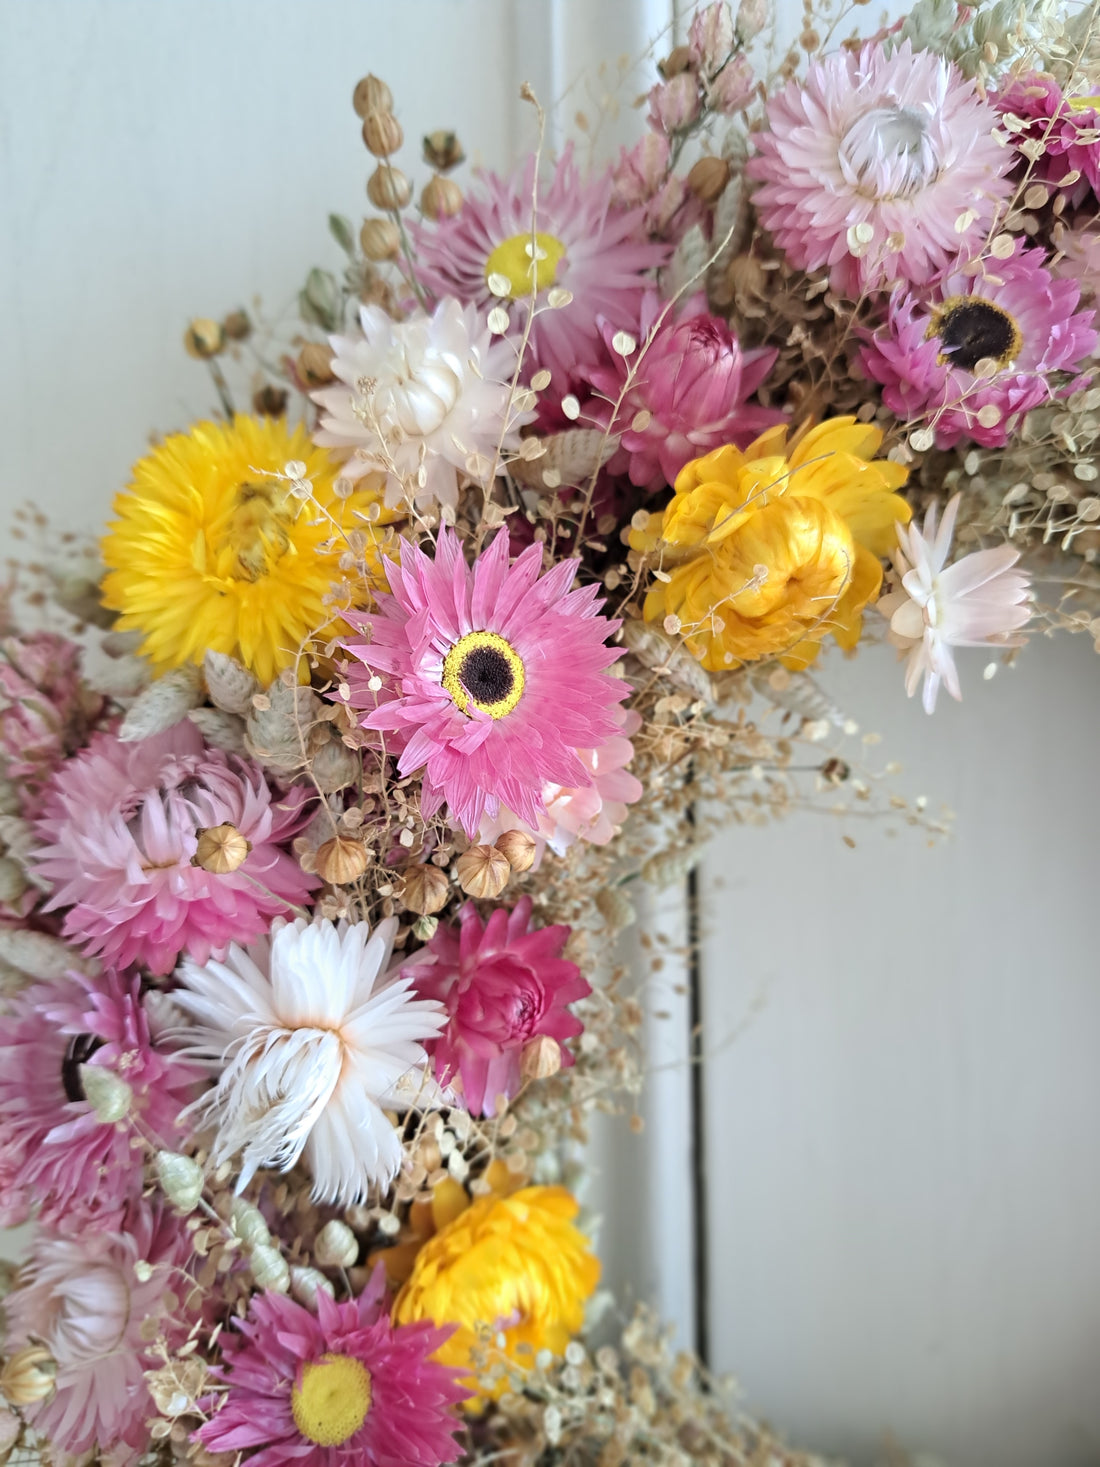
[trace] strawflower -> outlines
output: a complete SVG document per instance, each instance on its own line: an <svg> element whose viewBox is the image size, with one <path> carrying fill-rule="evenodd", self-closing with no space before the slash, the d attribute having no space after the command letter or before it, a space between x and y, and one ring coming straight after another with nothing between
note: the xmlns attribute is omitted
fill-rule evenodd
<svg viewBox="0 0 1100 1467"><path fill-rule="evenodd" d="M877 597L883 575L880 559L896 545L895 521L908 522L910 507L894 491L906 482L907 470L891 461L873 459L882 441L882 431L843 417L797 433L788 444L784 427L769 431L743 451L728 445L688 464L677 478L671 504L630 536L633 549L649 552L669 579L655 580L645 599L644 615L681 631L688 649L711 671L727 670L772 655L791 668L803 669L817 657L823 637L831 634L845 650L857 645L864 608Z"/></svg>
<svg viewBox="0 0 1100 1467"><path fill-rule="evenodd" d="M923 705L926 713L933 713L941 684L955 700L962 700L953 647L999 647L1020 645L1024 639L1013 635L1030 620L1028 577L1014 568L1020 553L1010 545L972 552L947 565L961 496L956 494L949 503L938 527L935 503L927 510L923 526L898 527L899 546L893 557L899 584L880 600L878 608L890 621L890 641L907 654L906 691L912 697L923 677Z"/></svg>
<svg viewBox="0 0 1100 1467"><path fill-rule="evenodd" d="M186 719L166 732L127 744L111 734L97 733L84 751L60 767L46 795L36 829L41 846L33 855L34 867L54 888L45 910L64 910L63 934L83 950L122 970L139 963L158 975L170 972L184 949L200 962L232 941L247 942L264 931L272 917L301 902L316 883L283 848L303 823L309 793L299 785L280 798L271 791L262 770L248 761L205 746L198 729ZM232 872L216 875L192 864L200 829L231 824L253 847L241 866Z"/></svg>
<svg viewBox="0 0 1100 1467"><path fill-rule="evenodd" d="M510 910L498 906L484 924L473 902L465 903L459 914L459 926L441 922L425 951L402 969L422 996L440 1001L447 1013L447 1025L430 1047L439 1083L449 1086L460 1075L464 1102L473 1115L494 1115L501 1097L508 1102L522 1086L521 1060L524 1046L539 1036L550 1036L560 1045L563 1068L575 1062L564 1041L580 1034L584 1026L567 1008L592 991L576 965L561 956L572 929L562 924L538 928L531 922L532 900L526 895Z"/></svg>
<svg viewBox="0 0 1100 1467"><path fill-rule="evenodd" d="M18 995L0 1021L0 1120L7 1155L2 1169L5 1182L0 1219L6 1226L22 1220L16 1198L36 1203L41 1222L68 1232L93 1220L98 1227L116 1225L125 1205L142 1196L142 1157L131 1142L142 1135L156 1146L175 1149L186 1135L177 1118L194 1093L201 1074L172 1051L165 1034L167 1019L159 993L142 996L140 979L108 970L92 978L74 972L65 977L32 985ZM132 1092L126 1116L118 1124L101 1120L85 1095L83 1069L120 1078Z"/></svg>
<svg viewBox="0 0 1100 1467"><path fill-rule="evenodd" d="M485 485L491 480L500 449L515 449L524 415L509 412L509 384L516 364L513 350L502 340L494 339L475 309L445 298L430 316L417 316L398 323L377 305L360 307L360 337L332 337L332 370L340 383L312 394L324 412L313 437L318 444L352 451L341 470L341 479L352 482L366 473L386 475L386 505L397 506L402 500L457 505L459 474Z"/></svg>
<svg viewBox="0 0 1100 1467"><path fill-rule="evenodd" d="M24 816L36 814L39 798L54 769L69 755L81 747L102 707L102 699L84 685L81 675L81 648L66 638L47 631L22 635L10 635L0 640L0 774L17 786Z"/></svg>
<svg viewBox="0 0 1100 1467"><path fill-rule="evenodd" d="M428 1467L457 1460L462 1451L453 1438L461 1423L452 1408L467 1396L454 1371L436 1356L448 1333L427 1323L392 1324L383 1311L384 1278L379 1268L358 1298L336 1303L323 1289L317 1292L315 1314L282 1295L270 1292L252 1296L247 1316L221 1337L224 1364L214 1372L228 1387L219 1409L195 1433L208 1451L231 1454L254 1448L246 1460L258 1467L353 1467Z"/></svg>
<svg viewBox="0 0 1100 1467"><path fill-rule="evenodd" d="M262 1166L290 1170L302 1156L312 1177L314 1199L343 1206L362 1200L372 1186L387 1187L401 1166L402 1144L385 1112L427 1098L424 1041L434 1037L446 1020L440 1004L416 997L409 978L385 979L398 923L390 917L371 930L366 922L337 926L325 921L273 922L271 933L246 951L233 945L224 962L183 962L174 999L193 1021L183 1049L216 1075L216 1084L197 1106L201 1121L216 1132L211 1154L215 1166L241 1156L240 1191Z"/></svg>
<svg viewBox="0 0 1100 1467"><path fill-rule="evenodd" d="M173 434L134 467L131 485L114 500L115 519L101 545L108 573L103 582L104 606L120 613L118 628L143 633L142 651L160 671L185 663L201 664L207 649L234 656L266 684L333 626L332 584L341 580L339 562L353 530L369 541L381 522L378 486L364 484L344 498L333 491L339 464L311 443L303 427L290 430L282 420L237 416L231 424L202 422L185 434ZM312 503L300 496L308 480Z"/></svg>
<svg viewBox="0 0 1100 1467"><path fill-rule="evenodd" d="M988 447L1002 447L1018 429L1025 413L1073 388L1061 374L1075 374L1098 343L1091 310L1079 310L1080 289L1074 280L1054 277L1045 266L1043 252L1018 245L1007 259L988 259L979 271L958 267L924 292L900 292L890 299L886 322L874 332L860 352L864 371L883 386L884 403L904 421L927 420L943 449L967 438Z"/></svg>
<svg viewBox="0 0 1100 1467"><path fill-rule="evenodd" d="M901 279L924 283L960 249L959 219L967 220L963 234L983 242L999 205L1010 191L1011 152L996 142L997 115L955 67L931 51L913 52L908 40L891 52L881 43L870 43L857 52L844 49L811 64L805 81L793 80L767 104L767 130L754 135L757 151L745 171L761 183L753 198L763 223L794 266L811 272L828 266L834 287L855 296L864 288Z"/></svg>
<svg viewBox="0 0 1100 1467"><path fill-rule="evenodd" d="M488 1196L477 1199L419 1249L412 1272L395 1301L393 1317L400 1325L422 1320L458 1326L435 1358L470 1374L461 1383L482 1396L500 1396L509 1386L503 1374L494 1384L477 1380L475 1353L484 1356L491 1366L505 1363L521 1373L542 1349L560 1357L583 1324L585 1304L599 1283L600 1266L574 1222L579 1210L576 1200L563 1188L532 1186L506 1197Z"/></svg>
<svg viewBox="0 0 1100 1467"><path fill-rule="evenodd" d="M990 98L1018 149L1025 143L1027 151L1021 153L1020 166L1027 171L1029 183L1041 182L1063 191L1071 203L1080 204L1092 193L1100 195L1100 119L1095 98L1065 98L1056 80L1048 74L1034 71L1013 77Z"/></svg>
<svg viewBox="0 0 1100 1467"><path fill-rule="evenodd" d="M367 728L384 730L402 776L425 769L419 807L427 820L446 802L452 819L473 839L484 816L495 817L503 804L532 826L543 809L546 783L581 789L593 783L577 751L595 747L619 731L617 705L630 694L628 685L604 671L623 654L605 643L619 625L601 615L597 585L571 589L577 562L565 559L541 577L542 545L532 544L510 566L508 532L501 530L471 568L466 565L459 537L445 528L438 537L434 560L413 544L403 542L400 563L386 565L391 595L379 595L379 612L354 618L370 638L346 644L356 661L346 671L347 698Z"/></svg>
<svg viewBox="0 0 1100 1467"><path fill-rule="evenodd" d="M533 287L537 308L524 361L526 380L539 368L549 369L562 391L577 363L591 359L599 344L596 316L603 316L619 329L634 330L648 273L664 262L668 249L646 239L644 211L614 207L610 174L582 179L569 145L555 163L550 181L540 181L533 224L532 205L537 159L531 155L508 180L490 172L479 175L479 189L468 194L458 215L430 224L413 225L417 274L422 284L441 298L451 296L477 305L483 313L502 305L510 311L512 338L522 337ZM553 288L571 294L568 304L554 306L548 297ZM490 287L490 278L503 293L499 297Z"/></svg>
<svg viewBox="0 0 1100 1467"><path fill-rule="evenodd" d="M27 1418L56 1453L77 1458L97 1447L104 1459L123 1467L139 1458L149 1445L147 1420L156 1413L143 1375L160 1363L151 1344L159 1332L172 1349L182 1344L189 1328L179 1304L188 1295L188 1280L183 1272L191 1257L191 1242L179 1219L139 1202L131 1207L118 1231L88 1231L70 1238L39 1230L21 1285L4 1300L8 1324L6 1346L10 1352L34 1340L46 1348L57 1366L54 1393L26 1409Z"/></svg>

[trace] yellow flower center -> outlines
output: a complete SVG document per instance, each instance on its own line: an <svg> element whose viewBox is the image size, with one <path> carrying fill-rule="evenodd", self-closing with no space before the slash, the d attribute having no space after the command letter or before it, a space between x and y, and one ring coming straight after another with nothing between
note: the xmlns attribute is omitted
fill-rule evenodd
<svg viewBox="0 0 1100 1467"><path fill-rule="evenodd" d="M239 581L256 582L267 574L272 565L292 548L286 525L291 517L287 515L285 494L277 481L271 484L241 483L218 540L216 562L217 574Z"/></svg>
<svg viewBox="0 0 1100 1467"><path fill-rule="evenodd" d="M496 274L509 280L509 298L516 299L531 295L533 278L535 291L540 292L550 288L555 282L558 265L566 252L566 246L554 236L539 231L532 237L530 233L514 235L496 247L487 260L485 270L487 280Z"/></svg>
<svg viewBox="0 0 1100 1467"><path fill-rule="evenodd" d="M470 705L494 719L502 718L516 709L524 690L525 674L523 662L512 646L502 637L492 632L479 631L466 634L449 651L444 661L442 683L461 712L469 715Z"/></svg>
<svg viewBox="0 0 1100 1467"><path fill-rule="evenodd" d="M1065 99L1071 110L1078 112L1093 110L1100 111L1100 96L1082 96Z"/></svg>
<svg viewBox="0 0 1100 1467"><path fill-rule="evenodd" d="M314 1363L307 1363L302 1368L300 1381L292 1389L292 1414L299 1432L310 1441L325 1447L342 1445L361 1428L370 1410L372 1398L370 1374L359 1360L351 1357L331 1354Z"/></svg>
<svg viewBox="0 0 1100 1467"><path fill-rule="evenodd" d="M938 336L942 347L937 360L940 365L954 366L971 372L981 360L991 360L1002 370L1019 354L1023 344L1023 338L1019 326L1011 314L995 303L979 297L955 296L947 298L935 312L926 332L926 341Z"/></svg>

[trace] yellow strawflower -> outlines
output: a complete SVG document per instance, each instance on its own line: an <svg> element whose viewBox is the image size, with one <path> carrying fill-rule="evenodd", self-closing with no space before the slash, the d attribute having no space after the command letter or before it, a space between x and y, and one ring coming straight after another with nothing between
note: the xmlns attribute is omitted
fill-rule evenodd
<svg viewBox="0 0 1100 1467"><path fill-rule="evenodd" d="M369 546L377 526L393 518L381 508L378 484L361 479L349 498L339 498L333 490L339 464L312 443L303 426L291 431L282 420L237 416L231 424L203 421L184 434L173 434L135 466L131 483L114 501L115 518L101 546L108 571L103 588L105 606L120 613L119 628L144 633L142 649L160 671L202 659L207 649L234 655L266 685L291 664L304 642L335 630L333 604L325 601L342 577L338 562L349 546L343 537L357 531ZM285 476L288 464L303 466L313 498L297 497Z"/></svg>
<svg viewBox="0 0 1100 1467"><path fill-rule="evenodd" d="M896 546L896 522L908 523L912 510L895 491L907 478L907 469L888 460L873 460L883 433L843 416L799 432L789 442L783 425L760 436L745 450L725 446L687 464L676 479L673 501L641 529L631 531L631 547L652 554L652 565L668 579L655 579L643 605L646 620L676 618L689 650L712 672L771 656L798 670L814 661L828 633L844 648L854 648L860 634L863 609L878 596L882 578L881 559Z"/></svg>
<svg viewBox="0 0 1100 1467"><path fill-rule="evenodd" d="M459 1326L433 1358L460 1369L472 1368L473 1351L480 1350L491 1363L505 1358L516 1367L530 1369L541 1349L560 1355L583 1324L585 1303L599 1282L600 1264L588 1250L588 1241L573 1224L579 1208L571 1193L558 1187L531 1186L506 1197L486 1196L474 1201L421 1247L410 1275L394 1302L393 1319L398 1325L423 1320ZM461 1382L480 1399L484 1400L484 1389L472 1376ZM499 1396L507 1387L503 1380L490 1393Z"/></svg>

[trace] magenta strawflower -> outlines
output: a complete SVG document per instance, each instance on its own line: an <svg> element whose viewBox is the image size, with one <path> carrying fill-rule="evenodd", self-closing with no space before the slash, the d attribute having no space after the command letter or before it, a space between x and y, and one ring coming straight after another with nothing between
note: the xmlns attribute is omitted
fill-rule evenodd
<svg viewBox="0 0 1100 1467"><path fill-rule="evenodd" d="M262 1467L431 1467L458 1459L462 1450L453 1438L461 1423L452 1408L468 1396L454 1370L431 1359L451 1331L426 1322L394 1326L384 1308L384 1276L378 1267L359 1298L337 1303L323 1289L316 1292L317 1315L282 1295L270 1292L252 1296L247 1317L222 1334L220 1344L225 1364L215 1372L228 1387L220 1406L195 1435L209 1451L233 1453L255 1448L247 1462Z"/></svg>
<svg viewBox="0 0 1100 1467"><path fill-rule="evenodd" d="M142 1154L132 1143L137 1135L172 1150L185 1139L177 1117L193 1097L202 1073L175 1055L164 1037L163 997L155 992L142 996L140 979L106 970L93 978L76 973L22 990L0 1020L0 1124L7 1154L0 1171L13 1190L4 1200L9 1209L16 1195L36 1204L44 1223L69 1231L94 1219L98 1227L114 1225L126 1204L140 1197L143 1185ZM125 1118L115 1123L101 1121L85 1095L84 1069L118 1076L132 1092Z"/></svg>
<svg viewBox="0 0 1100 1467"><path fill-rule="evenodd" d="M1034 71L1012 78L990 99L1020 153L1020 169L1026 169L1030 182L1041 182L1063 191L1072 204L1080 204L1091 191L1100 195L1100 115L1091 103L1096 99L1066 98L1056 80L1048 74Z"/></svg>
<svg viewBox="0 0 1100 1467"><path fill-rule="evenodd" d="M370 634L369 639L345 644L356 660L346 671L347 701L363 713L363 726L384 731L403 776L424 768L420 809L428 819L446 802L452 819L473 839L484 816L496 817L502 803L532 826L545 806L543 792L547 783L576 788L591 786L592 778L576 751L595 747L619 733L618 704L630 694L629 685L606 671L623 653L605 643L620 625L601 614L597 585L571 589L578 562L562 560L541 577L542 545L531 545L510 566L508 533L502 529L470 568L457 535L445 528L439 535L434 560L409 541L402 542L400 564L385 563L392 595L380 595L377 614L350 614L347 619Z"/></svg>
<svg viewBox="0 0 1100 1467"><path fill-rule="evenodd" d="M672 484L685 463L729 442L744 447L766 429L784 420L781 412L748 402L776 361L776 348L761 348L743 353L727 322L708 313L704 296L693 297L679 316L664 307L654 291L647 294L641 310L639 343L647 343L641 356L616 352L612 327L603 323L607 365L592 367L586 375L600 397L585 407L585 423L591 419L620 436L620 450L632 484L653 490ZM635 378L624 395L623 388L631 371ZM609 467L619 470L618 458Z"/></svg>
<svg viewBox="0 0 1100 1467"><path fill-rule="evenodd" d="M767 130L754 135L757 151L745 170L761 184L753 196L761 221L794 266L813 272L828 265L834 287L855 296L862 288L902 279L919 285L945 266L968 237L983 242L999 204L1010 192L1011 151L996 142L997 114L953 65L929 50L914 53L908 41L890 52L882 43L868 43L858 53L844 49L811 64L805 81L793 80L767 104Z"/></svg>
<svg viewBox="0 0 1100 1467"><path fill-rule="evenodd" d="M62 760L81 746L102 707L102 699L84 685L80 670L81 649L68 639L47 631L4 637L0 644L0 774L17 786L23 815L33 816L45 784Z"/></svg>
<svg viewBox="0 0 1100 1467"><path fill-rule="evenodd" d="M1092 311L1078 309L1080 290L1072 279L1055 279L1044 265L1043 251L1018 247L1010 258L985 260L976 273L958 267L923 293L903 292L890 299L887 322L870 335L860 354L864 371L883 386L884 403L904 422L926 421L935 431L937 445L947 448L966 437L989 448L1005 445L1027 411L1064 393L1068 374L1076 373L1097 344Z"/></svg>
<svg viewBox="0 0 1100 1467"><path fill-rule="evenodd" d="M592 992L577 965L560 956L572 930L563 924L537 928L531 923L532 898L523 897L512 910L496 907L484 925L474 904L468 901L460 911L460 926L440 923L426 950L402 968L422 996L442 1001L449 1016L447 1027L429 1046L440 1084L451 1085L460 1076L465 1106L474 1115L494 1115L499 1097L510 1100L522 1085L521 1063L524 1046L541 1035L554 1039L561 1047L562 1066L575 1062L564 1041L581 1034L584 1025L567 1008Z"/></svg>
<svg viewBox="0 0 1100 1467"><path fill-rule="evenodd" d="M139 964L158 974L168 974L184 950L201 963L233 941L245 944L264 933L272 917L285 914L317 884L282 847L302 825L307 791L297 786L281 797L272 792L261 769L245 760L205 746L197 727L185 720L168 731L137 742L124 743L110 733L95 734L88 748L65 764L54 777L35 828L43 848L33 857L37 871L54 886L47 910L66 909L62 933L87 952L120 969ZM199 830L231 823L253 846L241 867L227 874L214 874L192 864Z"/></svg>
<svg viewBox="0 0 1100 1467"><path fill-rule="evenodd" d="M532 155L507 179L488 172L479 175L479 189L467 195L460 213L435 224L412 224L416 250L416 271L420 282L439 297L454 296L488 311L498 305L509 309L514 339L522 335L533 283L537 288L538 317L534 320L524 363L525 379L539 368L548 368L563 389L575 364L588 360L598 345L597 314L605 317L619 329L635 329L642 295L652 271L666 260L667 248L646 239L644 211L613 207L611 174L582 178L569 145L557 161L549 180L540 180L532 248L532 202L536 160ZM548 299L552 288L571 293L571 302L554 307ZM502 294L490 290L491 276Z"/></svg>
<svg viewBox="0 0 1100 1467"><path fill-rule="evenodd" d="M173 1350L183 1344L191 1321L181 1303L189 1294L184 1270L191 1256L191 1242L181 1220L141 1202L132 1205L117 1232L90 1230L72 1238L39 1231L21 1285L5 1299L8 1352L32 1342L43 1344L57 1365L54 1394L26 1409L27 1419L52 1447L51 1460L80 1456L94 1448L115 1467L133 1462L150 1446L147 1421L156 1412L143 1375L161 1364L151 1344L159 1333Z"/></svg>

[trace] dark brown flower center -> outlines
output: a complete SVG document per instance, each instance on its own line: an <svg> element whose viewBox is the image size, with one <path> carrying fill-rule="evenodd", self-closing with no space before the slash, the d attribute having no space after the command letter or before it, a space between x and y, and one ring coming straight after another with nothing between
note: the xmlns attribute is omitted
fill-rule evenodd
<svg viewBox="0 0 1100 1467"><path fill-rule="evenodd" d="M525 672L522 660L510 643L496 633L477 631L468 633L451 648L444 661L442 684L462 712L469 714L471 706L495 719L506 716L517 706L524 690Z"/></svg>
<svg viewBox="0 0 1100 1467"><path fill-rule="evenodd" d="M1022 335L1014 319L1007 311L987 300L973 297L955 297L949 299L937 310L925 338L939 337L941 345L939 361L972 372L980 361L991 360L1000 368L1007 366L1018 354L1022 346Z"/></svg>

